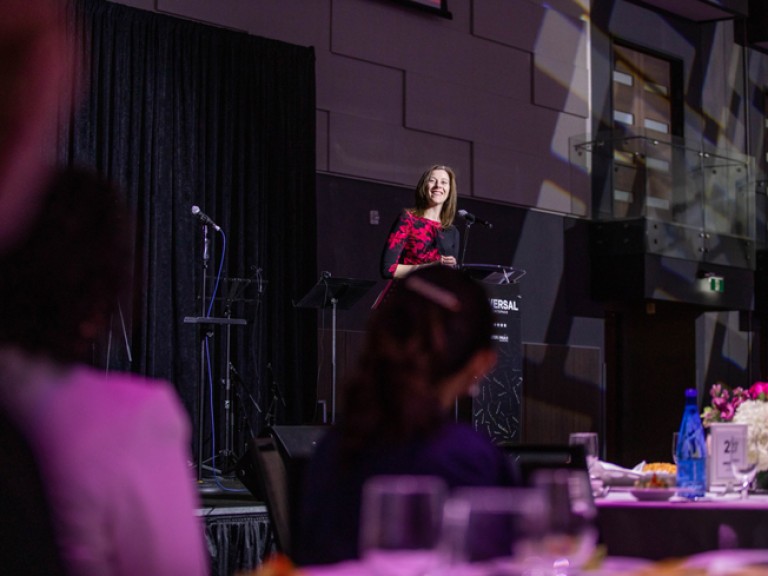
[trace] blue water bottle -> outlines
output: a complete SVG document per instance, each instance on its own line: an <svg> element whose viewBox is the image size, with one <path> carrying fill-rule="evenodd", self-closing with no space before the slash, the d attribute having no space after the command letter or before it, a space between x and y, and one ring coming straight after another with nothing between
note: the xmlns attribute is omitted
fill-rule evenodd
<svg viewBox="0 0 768 576"><path fill-rule="evenodd" d="M704 496L706 491L707 450L704 429L699 414L697 400L697 393L695 389L687 389L685 393L685 407L680 428L676 454L677 458L677 495L692 499Z"/></svg>

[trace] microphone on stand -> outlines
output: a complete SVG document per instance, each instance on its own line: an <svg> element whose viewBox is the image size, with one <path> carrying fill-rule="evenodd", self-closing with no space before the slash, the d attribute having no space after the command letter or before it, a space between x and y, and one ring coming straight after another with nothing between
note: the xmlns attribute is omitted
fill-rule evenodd
<svg viewBox="0 0 768 576"><path fill-rule="evenodd" d="M492 229L493 225L490 222L477 217L473 214L465 210L461 209L457 213L466 220L471 223L477 223Z"/></svg>
<svg viewBox="0 0 768 576"><path fill-rule="evenodd" d="M204 224L209 225L214 228L215 231L219 232L221 229L208 215L201 211L200 207L194 204L191 209L191 213L195 216Z"/></svg>

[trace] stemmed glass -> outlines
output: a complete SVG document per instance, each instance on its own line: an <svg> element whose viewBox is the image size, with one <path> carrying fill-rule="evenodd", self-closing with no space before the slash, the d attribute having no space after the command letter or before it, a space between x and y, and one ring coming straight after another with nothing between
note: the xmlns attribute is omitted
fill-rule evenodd
<svg viewBox="0 0 768 576"><path fill-rule="evenodd" d="M673 432L672 439L672 458L674 463L677 464L677 449L679 436L679 432Z"/></svg>
<svg viewBox="0 0 768 576"><path fill-rule="evenodd" d="M740 488L741 499L746 499L748 496L748 491L757 473L757 455L753 452L747 449L744 453L744 460L731 460L731 470Z"/></svg>
<svg viewBox="0 0 768 576"><path fill-rule="evenodd" d="M533 485L544 490L549 502L550 519L541 557L547 570L555 570L555 574L567 574L573 571L577 572L592 556L597 545L598 533L596 526L597 513L588 476L583 470L565 469L540 469L533 474Z"/></svg>
<svg viewBox="0 0 768 576"><path fill-rule="evenodd" d="M361 510L360 547L361 556L368 564L373 574L407 576L422 576L437 570L444 561L440 545L443 509L448 491L445 483L441 478L425 476L379 476L371 479L364 485Z"/></svg>

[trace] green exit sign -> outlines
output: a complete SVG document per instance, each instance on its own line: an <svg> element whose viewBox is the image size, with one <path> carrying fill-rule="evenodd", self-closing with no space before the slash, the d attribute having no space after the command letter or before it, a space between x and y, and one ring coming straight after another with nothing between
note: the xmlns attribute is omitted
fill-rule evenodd
<svg viewBox="0 0 768 576"><path fill-rule="evenodd" d="M710 291L721 293L723 293L725 285L723 277L716 276L712 276L708 278L709 287Z"/></svg>

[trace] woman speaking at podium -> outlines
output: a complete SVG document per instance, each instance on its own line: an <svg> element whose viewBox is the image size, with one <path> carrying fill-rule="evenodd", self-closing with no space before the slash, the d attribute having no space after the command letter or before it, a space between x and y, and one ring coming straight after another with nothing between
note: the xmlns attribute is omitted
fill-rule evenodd
<svg viewBox="0 0 768 576"><path fill-rule="evenodd" d="M434 165L423 173L416 187L415 194L415 207L403 210L393 225L382 254L381 263L381 273L383 277L391 280L376 300L375 309L393 286L393 281L402 278L410 272L420 267L437 264L456 267L459 250L459 233L453 222L456 213L457 199L457 190L455 174L451 168L443 165Z"/></svg>

